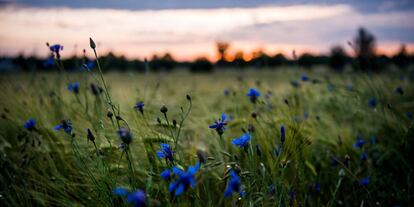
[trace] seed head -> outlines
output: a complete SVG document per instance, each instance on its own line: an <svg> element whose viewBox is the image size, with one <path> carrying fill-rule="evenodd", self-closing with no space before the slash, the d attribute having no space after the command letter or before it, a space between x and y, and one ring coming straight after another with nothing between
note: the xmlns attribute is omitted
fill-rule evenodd
<svg viewBox="0 0 414 207"><path fill-rule="evenodd" d="M126 144L130 144L132 140L132 136L129 130L130 129L120 128L120 130L118 132L120 138L122 142Z"/></svg>
<svg viewBox="0 0 414 207"><path fill-rule="evenodd" d="M95 138L91 130L88 128L87 131L87 139L92 142L96 141L95 140Z"/></svg>
<svg viewBox="0 0 414 207"><path fill-rule="evenodd" d="M96 46L96 45L92 38L88 39L90 40L90 47L95 50Z"/></svg>
<svg viewBox="0 0 414 207"><path fill-rule="evenodd" d="M114 114L110 111L107 112L107 117L111 119L112 119L113 115Z"/></svg>
<svg viewBox="0 0 414 207"><path fill-rule="evenodd" d="M166 114L168 112L168 108L164 105L160 108L160 111L164 114Z"/></svg>
<svg viewBox="0 0 414 207"><path fill-rule="evenodd" d="M258 114L256 113L258 112L252 112L251 115L252 118L256 119Z"/></svg>
<svg viewBox="0 0 414 207"><path fill-rule="evenodd" d="M285 141L286 137L285 126L283 125L282 124L280 128L281 140L282 145Z"/></svg>
<svg viewBox="0 0 414 207"><path fill-rule="evenodd" d="M197 151L196 153L200 163L206 163L207 159L208 159L207 156L206 152L202 150L197 150Z"/></svg>

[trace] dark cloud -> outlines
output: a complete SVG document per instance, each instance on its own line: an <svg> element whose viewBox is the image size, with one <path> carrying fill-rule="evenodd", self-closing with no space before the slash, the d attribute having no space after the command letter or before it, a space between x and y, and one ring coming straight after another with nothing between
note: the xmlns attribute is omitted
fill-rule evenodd
<svg viewBox="0 0 414 207"><path fill-rule="evenodd" d="M393 26L389 26L389 27L384 26L382 27L376 27L372 28L372 30L374 34L378 34L378 39L382 41L386 40L387 41L395 41L405 43L410 42L414 42L414 35L413 37L414 32L414 28Z"/></svg>
<svg viewBox="0 0 414 207"><path fill-rule="evenodd" d="M290 5L317 4L323 5L344 4L352 5L355 8L361 11L366 12L409 10L414 9L414 1L410 0L328 0L316 0L312 1L306 0L280 0L276 1L272 0L160 0L156 1L152 0L124 0L120 1L108 0L39 0L24 0L2 1L0 0L0 6L4 2L25 6L36 7L59 7L82 8L107 8L116 9L139 10L177 9L200 8L230 8L239 7L243 8L254 7L269 5L285 6Z"/></svg>
<svg viewBox="0 0 414 207"><path fill-rule="evenodd" d="M358 28L363 27L376 36L379 41L392 42L410 43L414 42L414 25L407 20L412 18L411 12L400 12L391 14L384 12L378 14L348 13L329 18L281 22L277 21L263 24L255 24L236 28L220 35L220 39L244 41L252 41L276 44L298 44L318 45L322 48L339 43L344 44L355 36Z"/></svg>

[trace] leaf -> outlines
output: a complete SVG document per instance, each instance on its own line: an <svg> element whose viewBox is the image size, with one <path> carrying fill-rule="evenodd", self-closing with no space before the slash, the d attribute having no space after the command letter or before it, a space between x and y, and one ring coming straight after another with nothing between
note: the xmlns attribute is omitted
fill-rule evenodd
<svg viewBox="0 0 414 207"><path fill-rule="evenodd" d="M305 164L311 171L316 177L317 173L314 166L309 162L307 161L305 161Z"/></svg>
<svg viewBox="0 0 414 207"><path fill-rule="evenodd" d="M173 138L170 138L172 137L165 134L153 131L153 132L146 135L144 135L143 140L144 143L162 143L173 142Z"/></svg>

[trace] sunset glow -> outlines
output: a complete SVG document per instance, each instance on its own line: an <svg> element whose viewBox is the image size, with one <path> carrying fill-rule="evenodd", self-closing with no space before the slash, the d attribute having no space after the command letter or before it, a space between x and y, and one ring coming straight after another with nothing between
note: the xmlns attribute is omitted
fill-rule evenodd
<svg viewBox="0 0 414 207"><path fill-rule="evenodd" d="M63 55L67 57L77 53L88 46L88 38L93 37L99 44L100 52L105 53L111 51L118 55L123 55L129 58L139 58L148 57L154 54L172 53L173 57L178 60L190 60L202 56L206 56L213 61L216 57L215 41L226 41L232 43L231 52L242 51L249 53L261 49L271 54L282 53L289 55L293 49L299 52L327 53L332 45L337 44L345 46L347 41L352 40L358 26L364 26L376 34L379 43L378 51L389 55L399 49L400 43L405 43L411 52L414 48L414 40L389 33L385 24L391 29L404 30L414 30L414 24L411 20L414 16L411 11L404 11L381 13L362 13L345 4L323 5L305 5L280 6L266 6L251 8L178 9L148 10L97 9L93 8L80 9L76 8L39 8L11 5L0 7L0 55L13 55L20 54L45 56L47 52L45 42L64 44L65 48Z"/></svg>

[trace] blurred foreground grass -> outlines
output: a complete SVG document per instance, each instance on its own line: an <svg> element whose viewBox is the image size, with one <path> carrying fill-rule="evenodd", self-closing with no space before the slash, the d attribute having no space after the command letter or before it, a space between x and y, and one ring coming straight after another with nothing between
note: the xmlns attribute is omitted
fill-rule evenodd
<svg viewBox="0 0 414 207"><path fill-rule="evenodd" d="M182 72L159 74L115 73L104 74L114 104L121 110L118 119L120 126L131 129L132 141L129 146L130 160L119 147L121 143L115 117L107 118L109 108L105 100L104 94L94 95L89 87L91 83L102 85L94 75L88 72L72 74L12 74L0 76L0 104L1 108L0 131L1 172L0 203L4 206L117 206L128 205L124 199L113 194L112 189L122 185L132 192L138 189L145 190L147 206L290 206L409 206L413 201L412 183L413 175L413 120L409 113L414 111L414 92L411 81L394 73L368 74L353 73L337 74L321 70L312 72L286 68L278 71L254 70L217 72L213 74L193 74ZM169 182L160 177L161 172L173 165L155 157L161 143L169 143L175 150L175 166L185 169L199 161L204 153L208 158L196 175L196 185L178 198L168 191ZM226 198L222 195L228 183L227 177L231 168L240 176L245 195ZM223 112L231 118L222 139L209 127ZM242 149L232 145L232 139L249 130L252 135L249 149ZM63 119L72 121L74 137L52 129ZM251 103L246 95L250 88L255 88L262 93L256 104ZM80 82L80 91L77 95L65 88L72 82ZM36 130L24 129L23 124L30 118L36 119ZM86 128L91 129L96 138L96 147L87 139ZM180 125L190 102L185 98L188 93L191 97L191 110L187 119ZM280 135L280 125L286 126L286 142L282 145ZM138 101L143 101L145 105L143 114L133 108ZM359 135L365 143L360 149L353 146ZM168 108L168 123L159 108L164 105ZM403 96L394 90L399 86L403 88ZM368 104L374 98L378 103L373 107ZM310 79L304 82L300 79L304 75ZM299 87L293 87L291 81L296 81ZM174 139L180 140L175 146ZM368 183L361 182L368 178Z"/></svg>

